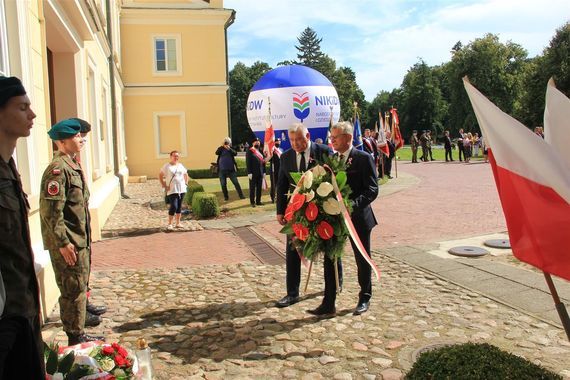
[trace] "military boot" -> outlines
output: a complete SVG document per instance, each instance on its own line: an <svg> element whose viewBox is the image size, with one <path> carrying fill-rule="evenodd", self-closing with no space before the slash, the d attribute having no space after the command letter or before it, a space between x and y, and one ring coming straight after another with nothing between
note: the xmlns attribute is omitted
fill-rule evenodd
<svg viewBox="0 0 570 380"><path fill-rule="evenodd" d="M88 302L86 308L87 312L88 312L95 315L101 315L105 313L106 313L107 309L105 306L97 306L92 304Z"/></svg>
<svg viewBox="0 0 570 380"><path fill-rule="evenodd" d="M93 336L85 334L76 334L66 333L68 337L68 346L70 346L82 343L94 341L105 341L105 338L102 336Z"/></svg>
<svg viewBox="0 0 570 380"><path fill-rule="evenodd" d="M102 318L98 315L95 315L89 312L86 312L85 321L84 327L93 327L97 326L102 322Z"/></svg>

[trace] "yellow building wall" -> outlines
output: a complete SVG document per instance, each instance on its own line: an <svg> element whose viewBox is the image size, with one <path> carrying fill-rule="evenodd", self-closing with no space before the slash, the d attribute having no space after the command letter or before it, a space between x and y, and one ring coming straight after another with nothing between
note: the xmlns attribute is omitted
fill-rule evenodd
<svg viewBox="0 0 570 380"><path fill-rule="evenodd" d="M154 123L154 113L183 112L186 124L186 143L188 156L181 156L181 162L187 169L208 168L211 162L216 160L215 151L224 137L228 135L227 104L225 91L218 93L159 95L129 95L127 90L124 102L127 145L128 166L131 175L146 175L155 179L160 169L168 160L167 158L158 158L155 153L158 142L155 138ZM172 146L180 146L175 142Z"/></svg>
<svg viewBox="0 0 570 380"><path fill-rule="evenodd" d="M136 83L155 84L163 83L182 84L190 82L205 82L226 83L226 64L223 25L150 25L122 24L121 28L122 44L122 56L123 78L126 84ZM174 75L154 74L154 36L180 36L181 54L181 75Z"/></svg>

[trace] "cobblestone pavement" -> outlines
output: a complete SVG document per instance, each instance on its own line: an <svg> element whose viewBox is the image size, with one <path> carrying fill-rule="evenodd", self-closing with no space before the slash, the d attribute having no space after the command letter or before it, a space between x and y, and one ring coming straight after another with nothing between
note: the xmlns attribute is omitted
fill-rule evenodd
<svg viewBox="0 0 570 380"><path fill-rule="evenodd" d="M101 271L94 273L95 303L103 301L110 307L102 325L90 331L105 335L111 341L120 341L130 347L141 336L150 340L157 379L232 379L317 378L352 379L399 379L411 366L415 352L428 345L471 341L491 343L564 375L570 376L570 345L562 330L400 262L382 256L382 284L376 287L369 312L359 316L352 316L358 293L354 261L346 259L345 286L337 301L337 317L321 320L307 314L305 310L316 307L320 302L322 285L320 266L316 268L305 300L289 308L279 309L272 306L276 296L283 293L284 266L266 266L249 263L172 269ZM65 338L57 323L43 331L60 341Z"/></svg>
<svg viewBox="0 0 570 380"><path fill-rule="evenodd" d="M399 379L410 367L416 352L427 345L468 341L487 342L540 364L570 379L570 344L559 327L461 286L461 278L452 282L390 256L410 247L428 253L441 247L440 242L506 231L504 220L489 165L432 162L418 165L399 164L400 176L381 189L381 195L373 206L381 224L374 230L372 246L382 271L381 283L376 283L370 311L360 316L352 316L358 293L354 261L350 249L346 252L344 289L337 302L337 317L320 321L305 312L319 304L322 290L322 267L315 266L306 300L286 309L275 309L272 302L284 295L284 265L266 266L256 262L250 248L233 234L232 227L250 226L270 244L283 248L284 239L271 212L254 216L203 222L187 221L190 232L112 239L95 243L93 262L93 303L106 303L109 310L100 326L88 331L131 346L141 335L150 340L158 379L284 378ZM140 214L140 208L151 198L161 199L148 184L129 184L130 200L121 200L105 228L109 230L128 228L153 230L163 225L165 212L149 209ZM56 310L44 330L45 339L65 342Z"/></svg>

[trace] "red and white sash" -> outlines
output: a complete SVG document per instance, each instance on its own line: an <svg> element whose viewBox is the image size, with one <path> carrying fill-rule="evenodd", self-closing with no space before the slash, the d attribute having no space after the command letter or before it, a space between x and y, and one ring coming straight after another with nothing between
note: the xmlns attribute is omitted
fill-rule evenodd
<svg viewBox="0 0 570 380"><path fill-rule="evenodd" d="M253 147L250 148L250 150L256 157L260 162L262 164L264 164L265 163L263 155L257 149Z"/></svg>

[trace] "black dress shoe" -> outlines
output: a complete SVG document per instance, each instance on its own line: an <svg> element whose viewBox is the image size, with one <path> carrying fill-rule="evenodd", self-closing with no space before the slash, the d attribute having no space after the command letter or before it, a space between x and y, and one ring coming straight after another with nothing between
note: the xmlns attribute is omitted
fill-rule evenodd
<svg viewBox="0 0 570 380"><path fill-rule="evenodd" d="M261 206L264 204L261 202L257 202L256 205Z"/></svg>
<svg viewBox="0 0 570 380"><path fill-rule="evenodd" d="M93 336L85 334L73 334L67 333L68 339L68 345L70 346L82 343L94 341L105 341L105 338L102 336Z"/></svg>
<svg viewBox="0 0 570 380"><path fill-rule="evenodd" d="M283 297L283 298L276 302L275 306L279 308L282 308L290 306L298 302L299 302L299 297L287 296Z"/></svg>
<svg viewBox="0 0 570 380"><path fill-rule="evenodd" d="M86 312L85 320L85 324L83 324L87 327L93 327L97 326L102 322L102 318L98 315L93 314L89 312Z"/></svg>
<svg viewBox="0 0 570 380"><path fill-rule="evenodd" d="M329 308L331 307L326 307L322 305L321 305L315 309L307 310L307 312L311 314L321 318L330 317L334 316L336 314L336 310L335 307Z"/></svg>
<svg viewBox="0 0 570 380"><path fill-rule="evenodd" d="M360 315L365 312L368 311L370 302L368 301L366 302L359 302L356 307L353 313L353 315Z"/></svg>
<svg viewBox="0 0 570 380"><path fill-rule="evenodd" d="M107 309L105 306L98 306L88 303L86 308L87 312L88 312L95 315L101 315L105 313L106 313Z"/></svg>

